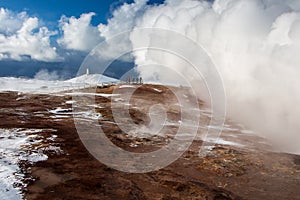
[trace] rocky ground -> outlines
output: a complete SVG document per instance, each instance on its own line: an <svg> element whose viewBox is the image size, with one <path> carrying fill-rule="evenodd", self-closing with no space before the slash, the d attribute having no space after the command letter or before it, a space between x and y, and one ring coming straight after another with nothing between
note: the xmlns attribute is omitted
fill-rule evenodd
<svg viewBox="0 0 300 200"><path fill-rule="evenodd" d="M300 156L289 154L272 152L267 142L242 126L229 120L226 121L220 140L212 141L212 145L207 147L211 151L204 157L199 156L199 149L203 143L201 134L204 130L199 128L198 135L190 147L180 158L170 165L160 170L146 173L127 173L118 171L103 164L93 157L85 148L77 133L74 123L74 118L87 124L92 120L96 120L107 136L114 144L128 151L135 152L150 152L161 148L172 140L180 124L181 112L175 97L171 90L163 86L153 85L142 85L136 90L128 103L124 102L122 96L110 95L113 91L117 94L138 86L113 86L96 89L98 94L92 104L89 103L95 91L86 89L80 91L75 95L81 95L80 102L72 100L72 91L48 95L7 92L0 93L0 126L1 130L22 129L38 129L45 130L34 134L39 136L39 142L33 144L30 148L43 151L49 158L36 162L29 162L21 159L18 164L23 174L21 190L26 199L135 199L157 199L164 200L189 199L300 199ZM168 122L162 130L163 134L158 136L144 137L136 137L147 132L137 127L147 127L151 120L148 114L151 105L159 103L164 105L167 111ZM111 109L111 104L115 102L115 109L121 114L128 105L131 118L135 125L129 133L122 132L115 122ZM209 126L210 115L202 101L198 101L203 114L199 125L204 128ZM189 91L185 88L172 88L180 91L189 100ZM44 148L50 144L57 148ZM48 138L55 132L55 139ZM127 118L121 119L125 125Z"/></svg>

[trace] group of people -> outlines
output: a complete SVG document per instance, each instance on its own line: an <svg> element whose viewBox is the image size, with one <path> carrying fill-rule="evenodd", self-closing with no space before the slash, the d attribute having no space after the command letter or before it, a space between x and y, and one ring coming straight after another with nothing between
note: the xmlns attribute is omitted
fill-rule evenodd
<svg viewBox="0 0 300 200"><path fill-rule="evenodd" d="M142 77L138 77L134 78L136 77L130 78L132 77L128 76L127 81L128 84L143 84L143 80Z"/></svg>

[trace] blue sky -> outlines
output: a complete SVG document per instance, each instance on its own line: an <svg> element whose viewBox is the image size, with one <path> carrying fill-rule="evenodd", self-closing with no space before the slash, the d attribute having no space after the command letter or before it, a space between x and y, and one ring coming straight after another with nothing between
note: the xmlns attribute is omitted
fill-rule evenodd
<svg viewBox="0 0 300 200"><path fill-rule="evenodd" d="M46 0L42 1L36 0L0 0L0 7L7 8L17 12L26 11L31 15L39 17L48 22L54 22L60 19L61 15L74 16L79 16L83 13L89 12L93 12L97 13L93 20L93 24L95 25L99 23L106 23L107 19L111 16L111 11L125 2L130 3L134 0L118 0L120 1L112 0L60 0L62 1L56 0ZM148 4L159 4L163 2L163 0L149 0Z"/></svg>
<svg viewBox="0 0 300 200"><path fill-rule="evenodd" d="M56 0L46 0L42 1L36 0L1 0L0 5L2 7L10 9L17 12L25 11L32 16L36 16L48 23L55 23L59 20L62 15L79 17L83 13L94 12L98 14L93 18L92 24L96 25L100 23L106 23L108 17L110 17L111 11L114 8L121 5L124 1L130 3L134 1L130 0L125 1L103 0L60 0L62 1Z"/></svg>
<svg viewBox="0 0 300 200"><path fill-rule="evenodd" d="M95 44L106 38L98 36L102 33L98 29L99 24L106 25L108 20L113 17L113 11L118 9L125 3L132 4L134 0L121 0L117 1L109 0L46 0L42 1L38 0L0 0L0 35L4 38L0 43L0 76L17 76L33 77L40 70L56 71L64 78L74 76L81 62ZM150 0L146 4L160 4L164 0ZM143 5L133 5L143 13ZM126 17L122 11L118 15ZM85 43L80 43L81 40L86 40ZM109 27L104 27L105 30L109 30ZM49 40L49 42L40 42ZM128 18L129 21L134 19Z"/></svg>

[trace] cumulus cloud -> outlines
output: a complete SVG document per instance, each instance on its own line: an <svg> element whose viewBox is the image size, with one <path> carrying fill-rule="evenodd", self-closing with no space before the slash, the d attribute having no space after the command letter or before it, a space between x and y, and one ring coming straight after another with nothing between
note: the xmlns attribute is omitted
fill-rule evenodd
<svg viewBox="0 0 300 200"><path fill-rule="evenodd" d="M132 30L135 25L136 21L139 16L142 16L145 10L147 4L147 0L135 0L132 4L126 3L121 6L121 7L113 11L111 20L109 18L107 25L101 24L98 25L98 28L102 37L106 39L108 39L113 36L117 34L119 34L123 32Z"/></svg>
<svg viewBox="0 0 300 200"><path fill-rule="evenodd" d="M97 26L93 26L91 23L92 17L96 14L92 12L90 13L84 13L78 18L72 16L70 17L62 16L59 22L62 33L62 37L58 39L58 43L64 48L72 50L75 50L87 52L91 51L94 47L104 40L108 40L117 35L123 32L129 31L130 32L136 24L136 20L141 16L142 16L147 7L147 0L136 0L132 3L125 3L113 11L112 12L112 17L108 21L106 25L101 23ZM124 37L118 40L114 40L114 43L110 43L107 47L105 52L102 52L101 56L106 59L114 58L121 51L131 45L129 38L129 32L128 37ZM130 58L122 58L127 60Z"/></svg>
<svg viewBox="0 0 300 200"><path fill-rule="evenodd" d="M10 34L14 33L19 29L21 28L24 21L25 20L28 18L26 12L23 12L16 14L9 10L8 9L0 8L0 22L1 24L0 29L0 33L5 34Z"/></svg>
<svg viewBox="0 0 300 200"><path fill-rule="evenodd" d="M75 16L70 17L62 16L59 22L60 23L60 27L63 33L63 35L59 40L58 38L58 43L65 48L73 50L84 51L89 51L95 47L102 39L99 32L97 28L91 25L91 19L96 14L92 12L90 13L86 13L82 14L79 18L73 17Z"/></svg>
<svg viewBox="0 0 300 200"><path fill-rule="evenodd" d="M300 60L298 53L300 49L300 5L298 0L216 0L212 3L205 1L185 0L181 1L173 0L167 0L163 5L147 6L143 7L142 12L138 9L134 12L128 9L129 5L121 6L107 26L100 25L99 30L105 38L116 33L119 21L123 24L119 26L131 29L131 34L128 36L133 49L143 43L145 47L157 44L165 44L166 50L170 47L179 49L185 45L168 35L159 36L143 32L139 28L151 27L172 30L178 32L194 41L203 47L211 57L217 68L224 82L224 86L226 90L228 117L242 123L272 140L285 150L292 152L300 152L299 145L300 137L299 133L300 127L298 120L300 116L300 109L297 105L300 100L299 78L300 70L299 66ZM162 64L173 68L176 72L193 77L193 71L188 70L190 66L171 56L165 54L154 52L148 49L134 53L136 64L140 73L148 80L158 79L171 81L172 75L157 67L146 68L144 64ZM199 57L198 52L189 49L190 58ZM208 70L203 62L198 69L204 72ZM129 15L129 19L124 19L125 13ZM200 77L198 80L199 86L202 81ZM131 7L143 1L137 1ZM121 13L119 17L117 13Z"/></svg>
<svg viewBox="0 0 300 200"><path fill-rule="evenodd" d="M0 11L0 60L4 59L23 60L28 58L41 61L57 61L61 59L56 52L56 48L52 47L50 43L50 37L56 34L56 32L49 31L47 27L41 27L39 24L39 19L35 17L28 17L26 13L27 12L15 13L6 9L1 8Z"/></svg>
<svg viewBox="0 0 300 200"><path fill-rule="evenodd" d="M106 40L111 40L107 45L106 51L101 53L102 56L107 59L114 58L119 55L119 53L132 46L131 42L129 38L129 34L136 24L136 22L143 14L147 8L147 0L136 0L132 3L125 3L117 9L113 11L111 19L109 19L107 24L99 24L98 29L101 36ZM123 37L118 39L117 37L113 38L115 36L119 34L124 32L128 32L127 37ZM131 58L123 57L123 59L127 60Z"/></svg>

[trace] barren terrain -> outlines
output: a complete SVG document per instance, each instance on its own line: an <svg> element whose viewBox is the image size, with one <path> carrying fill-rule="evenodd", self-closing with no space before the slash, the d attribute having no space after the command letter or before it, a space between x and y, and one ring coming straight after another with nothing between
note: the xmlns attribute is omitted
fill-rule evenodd
<svg viewBox="0 0 300 200"><path fill-rule="evenodd" d="M132 134L122 132L114 121L111 110L112 96L103 94L111 94L114 89L126 91L129 87L111 86L97 89L98 94L93 105L79 105L94 111L91 113L80 113L73 115L74 108L72 100L72 92L47 95L10 92L0 92L0 129L38 129L45 130L38 133L40 141L30 148L41 149L48 159L33 163L20 160L18 164L24 176L22 180L25 184L22 189L25 199L91 199L150 199L165 200L190 199L300 199L300 156L289 154L272 152L268 142L246 129L241 125L227 119L220 140L212 142L212 146L208 146L210 153L204 157L199 157L199 149L202 144L201 129L197 130L199 135L190 147L180 158L170 165L157 171L146 173L124 173L111 168L101 163L88 152L82 143L77 133L74 123L74 116L86 123L95 118L109 139L116 145L128 151L137 152L147 152L156 150L167 144L172 139L178 128L181 114L174 95L172 91L163 86L155 85L142 85L136 90L130 100L129 109L130 116L137 127L150 123L148 112L151 105L159 103L167 107L168 124L162 129L163 135L143 138L134 136L139 133L134 128ZM200 127L209 127L210 115L202 101L198 101L202 111ZM122 113L124 108L122 98L115 98L118 112ZM50 143L54 146L59 147L60 151L56 151L50 148L41 148ZM180 91L188 97L188 90L184 88L173 88ZM48 139L54 131L57 137L52 142ZM79 92L90 93L94 91L86 89ZM88 94L82 98L91 98Z"/></svg>

